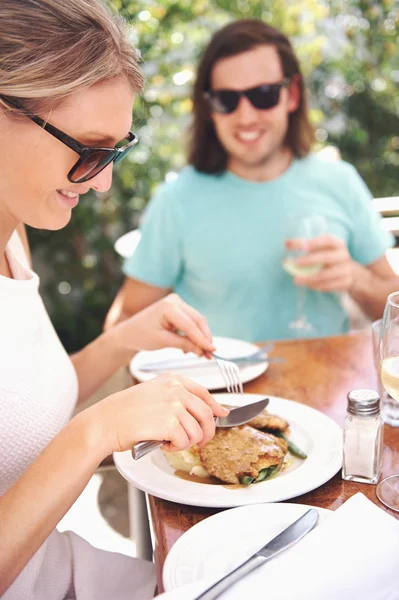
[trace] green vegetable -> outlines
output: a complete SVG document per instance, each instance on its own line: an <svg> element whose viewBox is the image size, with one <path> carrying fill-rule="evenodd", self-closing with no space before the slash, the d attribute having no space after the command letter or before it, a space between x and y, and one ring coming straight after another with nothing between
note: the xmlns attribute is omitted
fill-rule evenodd
<svg viewBox="0 0 399 600"><path fill-rule="evenodd" d="M258 483L274 475L279 469L281 465L277 465L262 469L259 473L257 478L256 479L249 476L245 476L241 478L240 483L244 485L249 485L253 483Z"/></svg>
<svg viewBox="0 0 399 600"><path fill-rule="evenodd" d="M288 451L293 455L303 460L307 458L307 455L290 440L282 433L278 432L273 434L283 439L287 442L288 447Z"/></svg>
<svg viewBox="0 0 399 600"><path fill-rule="evenodd" d="M255 479L249 476L243 476L240 481L241 484L246 485L250 485L254 480Z"/></svg>
<svg viewBox="0 0 399 600"><path fill-rule="evenodd" d="M269 478L270 478L277 473L280 469L282 465L282 461L281 464L269 467L268 472L269 470L268 477Z"/></svg>
<svg viewBox="0 0 399 600"><path fill-rule="evenodd" d="M265 468L260 471L258 476L255 481L255 483L261 482L262 481L266 479L269 475L269 468Z"/></svg>

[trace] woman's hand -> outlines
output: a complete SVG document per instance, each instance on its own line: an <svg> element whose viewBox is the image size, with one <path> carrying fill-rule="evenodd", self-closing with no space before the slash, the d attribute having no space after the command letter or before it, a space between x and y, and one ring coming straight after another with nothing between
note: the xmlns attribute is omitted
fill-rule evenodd
<svg viewBox="0 0 399 600"><path fill-rule="evenodd" d="M177 294L171 294L158 301L126 320L118 324L111 330L119 347L133 352L140 349L153 350L165 347L174 347L179 348L186 352L193 352L200 356L204 355L209 358L211 354L215 349L212 342L212 335L206 320L199 312L187 304Z"/></svg>
<svg viewBox="0 0 399 600"><path fill-rule="evenodd" d="M154 379L132 387L112 395L84 411L92 424L94 419L99 428L99 438L105 442L105 456L115 451L123 451L131 449L137 442L151 440L165 441L164 449L171 451L183 450L197 444L201 446L213 438L215 431L214 416L225 416L230 412L217 403L206 389L193 381L173 374L164 374Z"/></svg>
<svg viewBox="0 0 399 600"><path fill-rule="evenodd" d="M198 355L210 358L212 353L215 349L212 342L212 336L206 320L201 314L182 300L175 294L171 294L154 303L136 314L112 327L83 349L72 357L73 363L79 379L79 402L83 401L96 391L99 387L121 367L128 364L134 353L139 350L152 350L168 347L175 347L187 352L191 351Z"/></svg>

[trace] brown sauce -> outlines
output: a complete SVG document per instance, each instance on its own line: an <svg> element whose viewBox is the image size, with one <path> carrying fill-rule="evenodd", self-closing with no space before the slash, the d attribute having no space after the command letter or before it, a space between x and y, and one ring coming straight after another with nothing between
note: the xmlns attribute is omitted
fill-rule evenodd
<svg viewBox="0 0 399 600"><path fill-rule="evenodd" d="M216 478L211 476L201 477L196 475L192 475L188 472L183 470L175 470L174 475L183 480L198 483L212 485L218 485L231 490L244 488L249 486L239 484L225 484L221 481Z"/></svg>
<svg viewBox="0 0 399 600"><path fill-rule="evenodd" d="M222 485L225 489L232 490L247 488L248 486L249 485L237 484L223 484L222 482Z"/></svg>
<svg viewBox="0 0 399 600"><path fill-rule="evenodd" d="M176 470L174 474L179 478L184 480L193 482L198 483L212 485L223 485L223 483L216 478L209 476L203 477L195 475L192 475L188 472L180 469Z"/></svg>
<svg viewBox="0 0 399 600"><path fill-rule="evenodd" d="M174 472L175 476L183 480L197 483L211 485L218 485L230 490L240 489L248 487L247 485L239 484L226 484L214 477L210 476L203 477L195 475L191 475L189 472L179 469ZM286 455L285 459L281 468L278 473L277 473L269 479L273 479L276 475L293 470L296 461L294 457L289 457Z"/></svg>

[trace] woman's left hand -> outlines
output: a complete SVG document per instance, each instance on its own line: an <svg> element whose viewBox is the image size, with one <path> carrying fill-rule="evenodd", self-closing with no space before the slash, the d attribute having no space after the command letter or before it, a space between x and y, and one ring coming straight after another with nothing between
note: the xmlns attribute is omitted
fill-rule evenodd
<svg viewBox="0 0 399 600"><path fill-rule="evenodd" d="M215 348L212 342L212 335L205 317L196 310L187 304L176 294L172 293L112 328L118 346L123 349L134 351L139 350L153 350L168 347L180 348L185 352L193 352L198 355L210 358Z"/></svg>

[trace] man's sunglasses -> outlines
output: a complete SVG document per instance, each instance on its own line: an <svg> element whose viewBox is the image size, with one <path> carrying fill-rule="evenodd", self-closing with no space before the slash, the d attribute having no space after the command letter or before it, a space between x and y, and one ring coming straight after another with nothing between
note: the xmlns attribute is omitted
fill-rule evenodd
<svg viewBox="0 0 399 600"><path fill-rule="evenodd" d="M23 114L41 127L75 152L81 157L78 160L66 176L71 183L82 183L88 181L96 176L108 166L112 162L116 163L123 159L138 141L137 137L133 132L129 131L126 139L128 143L118 148L105 148L89 147L79 142L49 123L45 121L14 101L6 97L0 96L5 102L23 112Z"/></svg>
<svg viewBox="0 0 399 600"><path fill-rule="evenodd" d="M256 109L263 110L269 109L274 107L278 104L280 97L280 91L282 87L287 87L290 82L290 78L286 78L281 82L277 83L260 85L252 88L241 90L230 90L226 89L214 90L210 90L204 93L204 96L208 102L211 111L215 113L230 114L236 110L242 96L246 97Z"/></svg>

